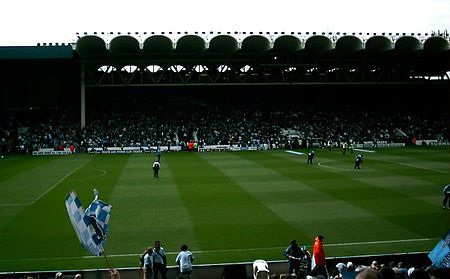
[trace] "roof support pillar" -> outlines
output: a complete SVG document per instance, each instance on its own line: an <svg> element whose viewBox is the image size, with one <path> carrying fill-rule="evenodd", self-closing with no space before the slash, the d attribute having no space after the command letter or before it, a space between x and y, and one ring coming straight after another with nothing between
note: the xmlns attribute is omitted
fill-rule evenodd
<svg viewBox="0 0 450 279"><path fill-rule="evenodd" d="M85 65L83 61L81 65L80 82L80 94L81 100L80 105L81 103L81 109L80 113L81 117L81 129L83 130L85 127L86 122L85 109L85 104L86 100L85 95Z"/></svg>

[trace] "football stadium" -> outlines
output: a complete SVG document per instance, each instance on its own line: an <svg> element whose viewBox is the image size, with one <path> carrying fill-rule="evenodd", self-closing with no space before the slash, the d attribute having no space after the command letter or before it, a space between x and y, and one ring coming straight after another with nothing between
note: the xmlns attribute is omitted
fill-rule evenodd
<svg viewBox="0 0 450 279"><path fill-rule="evenodd" d="M196 32L118 34L102 33L80 34L74 43L0 47L0 237L0 278L54 278L58 271L67 279L79 273L85 278L108 278L108 271L117 269L125 279L143 278L140 257L147 248L159 240L166 254L168 278L355 278L356 273L345 275L339 267L371 268L381 273L383 268L394 270L396 278L410 278L413 271L442 279L449 275L450 201L445 202L444 187L449 184L449 124L450 52L448 35L432 33ZM286 251L293 240L317 258L315 242L317 236L324 236L322 243L326 259L325 274L309 273L322 266L309 257L303 269L290 273ZM181 277L177 260L184 244L194 258L191 274ZM267 270L257 270L260 263L267 263Z"/></svg>

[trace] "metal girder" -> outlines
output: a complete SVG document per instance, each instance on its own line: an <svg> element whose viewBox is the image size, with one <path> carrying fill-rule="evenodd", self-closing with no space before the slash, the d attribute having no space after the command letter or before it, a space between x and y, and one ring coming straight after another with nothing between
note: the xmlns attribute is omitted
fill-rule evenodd
<svg viewBox="0 0 450 279"><path fill-rule="evenodd" d="M423 78L418 81L429 80L431 76L441 76L443 80L448 79L445 67L435 66L431 71L428 65L410 57L390 59L344 58L320 59L308 58L286 59L282 62L278 61L271 63L265 59L230 59L218 60L186 59L134 60L118 61L120 60L82 61L86 69L86 77L85 81L87 87L97 87L114 86L118 87L129 86L206 85L233 84L237 85L256 84L276 84L351 83L378 83L415 82L419 76ZM133 65L134 71L126 71L122 68ZM158 71L151 71L147 66L158 66ZM204 67L204 71L198 71L195 67Z"/></svg>

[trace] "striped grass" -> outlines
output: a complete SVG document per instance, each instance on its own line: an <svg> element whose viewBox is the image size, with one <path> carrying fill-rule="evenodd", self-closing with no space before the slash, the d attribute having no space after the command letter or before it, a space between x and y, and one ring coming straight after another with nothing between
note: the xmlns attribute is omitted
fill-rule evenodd
<svg viewBox="0 0 450 279"><path fill-rule="evenodd" d="M372 153L359 151L344 155L337 149L332 151L317 149L315 163L306 165L306 155L287 152L283 150L246 152L166 153L162 155L160 179L153 178L151 163L155 158L154 154L91 155L79 154L74 156L48 157L14 156L0 160L0 272L41 270L108 268L103 257L93 257L80 246L66 213L64 202L69 190L75 190L84 206L88 206L93 197L93 188L100 190L100 198L113 206L105 254L110 264L117 267L133 267L138 265L138 255L156 240L160 240L168 253L169 265L174 265L174 259L181 244L186 243L196 256L196 264L251 261L257 258L269 260L283 260L282 252L292 238L312 249L315 234L325 234L325 249L328 257L430 251L449 228L450 211L442 210L442 187L449 182L449 147L413 147L405 148L377 149ZM361 152L365 159L361 170L354 170L353 165L356 152ZM310 150L296 150L305 154Z"/></svg>

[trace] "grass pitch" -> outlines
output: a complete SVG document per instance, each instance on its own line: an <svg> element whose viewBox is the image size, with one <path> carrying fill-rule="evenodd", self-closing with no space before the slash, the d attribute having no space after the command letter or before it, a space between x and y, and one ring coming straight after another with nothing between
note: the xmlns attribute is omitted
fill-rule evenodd
<svg viewBox="0 0 450 279"><path fill-rule="evenodd" d="M326 257L430 251L450 226L450 210L442 210L442 187L449 182L449 169L450 155L448 147L413 147L405 148L376 149L373 153L359 151L344 156L339 148L332 151L317 149L314 165L306 165L306 155L289 153L283 150L250 152L164 153L161 159L160 179L153 178L151 164L155 158L154 154L49 156L45 157L16 156L0 159L0 272L89 269L108 268L104 258L92 256L80 246L66 212L65 199L70 190L75 190L85 209L93 199L93 187L99 190L100 198L113 206L109 225L110 229L105 251L110 264L115 267L138 267L138 255L156 240L160 240L168 255L169 265L173 265L181 244L186 243L195 256L197 264L251 261L260 258L267 260L283 260L282 252L293 238L311 250L315 234L324 234ZM362 170L354 170L354 156L358 153L365 154ZM310 150L296 150L306 153Z"/></svg>

